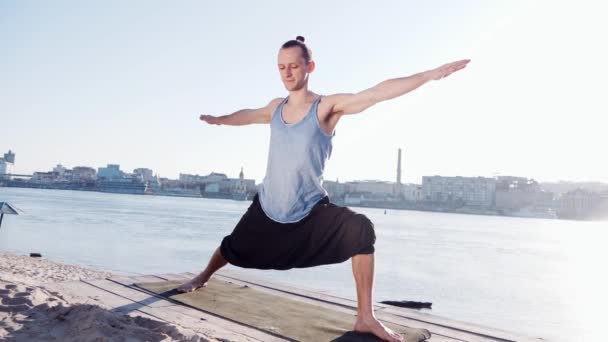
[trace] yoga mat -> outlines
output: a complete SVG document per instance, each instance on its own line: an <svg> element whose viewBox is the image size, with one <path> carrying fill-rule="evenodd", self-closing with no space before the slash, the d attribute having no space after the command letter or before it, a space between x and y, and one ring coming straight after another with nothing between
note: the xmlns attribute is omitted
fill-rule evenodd
<svg viewBox="0 0 608 342"><path fill-rule="evenodd" d="M356 317L350 314L260 291L245 285L239 285L229 282L211 279L205 287L189 293L180 293L175 290L182 282L168 281L136 284L136 286L170 299L225 318L280 336L299 341L382 341L370 334L352 332ZM408 328L384 323L389 327L402 334L406 341L421 342L430 337L430 333L423 329Z"/></svg>

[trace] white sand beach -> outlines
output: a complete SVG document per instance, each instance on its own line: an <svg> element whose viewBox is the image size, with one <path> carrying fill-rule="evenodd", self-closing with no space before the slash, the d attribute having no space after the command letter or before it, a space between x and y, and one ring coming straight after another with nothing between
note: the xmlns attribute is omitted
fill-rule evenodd
<svg viewBox="0 0 608 342"><path fill-rule="evenodd" d="M201 327L196 331L165 322L141 316L135 310L127 315L110 311L94 298L84 297L62 286L62 282L68 281L101 279L112 275L112 273L79 266L69 265L33 257L0 252L0 340L19 341L226 341L225 338L214 337L213 328L205 322L201 322Z"/></svg>

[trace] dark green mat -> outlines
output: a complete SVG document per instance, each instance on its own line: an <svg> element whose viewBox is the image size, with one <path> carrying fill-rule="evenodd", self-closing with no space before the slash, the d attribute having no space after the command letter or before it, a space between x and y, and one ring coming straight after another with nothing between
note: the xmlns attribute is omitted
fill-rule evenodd
<svg viewBox="0 0 608 342"><path fill-rule="evenodd" d="M381 341L371 334L357 333L350 331L353 327L356 319L353 315L279 296L256 290L250 287L223 281L212 279L205 288L186 294L179 293L175 290L182 282L170 281L135 284L139 287L151 292L216 315L257 328L264 331L298 341L312 341L316 342L325 341ZM402 334L408 342L422 341L430 336L426 330L401 327L384 323L390 328Z"/></svg>

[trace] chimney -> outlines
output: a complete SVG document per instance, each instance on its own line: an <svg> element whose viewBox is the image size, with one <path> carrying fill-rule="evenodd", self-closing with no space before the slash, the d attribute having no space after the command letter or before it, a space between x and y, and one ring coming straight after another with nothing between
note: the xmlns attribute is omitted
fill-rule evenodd
<svg viewBox="0 0 608 342"><path fill-rule="evenodd" d="M399 148L398 151L398 157L397 174L397 178L396 180L397 184L401 184L401 148Z"/></svg>

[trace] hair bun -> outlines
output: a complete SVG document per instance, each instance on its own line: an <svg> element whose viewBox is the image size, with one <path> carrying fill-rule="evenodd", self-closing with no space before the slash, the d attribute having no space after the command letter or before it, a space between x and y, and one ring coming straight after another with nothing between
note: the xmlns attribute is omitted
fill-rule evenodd
<svg viewBox="0 0 608 342"><path fill-rule="evenodd" d="M305 42L305 38L302 36L298 36L297 35L296 40L301 42L303 43Z"/></svg>

